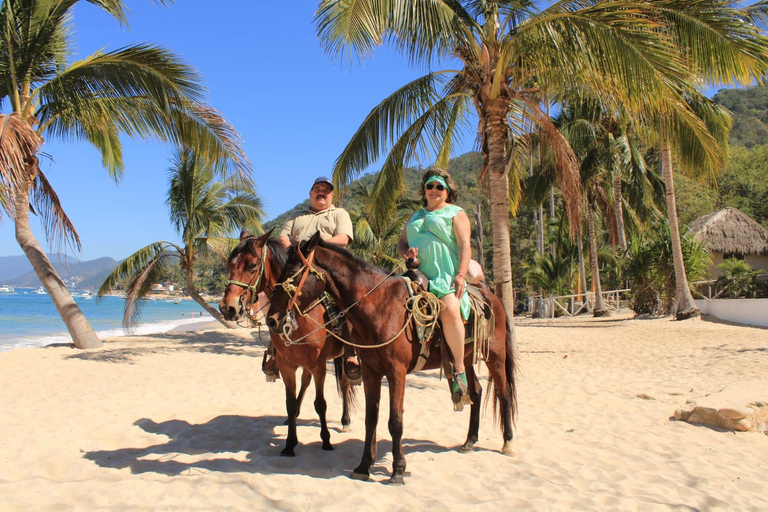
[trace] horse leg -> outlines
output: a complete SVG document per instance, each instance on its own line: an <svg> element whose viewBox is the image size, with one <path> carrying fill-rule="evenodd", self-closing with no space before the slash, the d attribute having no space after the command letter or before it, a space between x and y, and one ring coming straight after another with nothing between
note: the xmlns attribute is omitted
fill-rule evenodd
<svg viewBox="0 0 768 512"><path fill-rule="evenodd" d="M287 422L288 426L288 431L285 448L280 453L281 456L295 456L294 449L298 443L297 437L296 422L298 410L298 401L296 397L296 368L290 369L281 367L280 370L282 375L285 388L286 398L286 409L288 416Z"/></svg>
<svg viewBox="0 0 768 512"><path fill-rule="evenodd" d="M404 400L405 388L405 369L401 372L394 371L392 375L387 376L390 392L390 415L388 423L389 431L392 438L393 472L388 484L405 485L404 476L406 468L406 462L402 447L403 423Z"/></svg>
<svg viewBox="0 0 768 512"><path fill-rule="evenodd" d="M324 383L326 375L326 367L324 359L312 372L315 380L316 396L314 404L315 408L320 420L321 426L321 438L323 443L322 450L334 450L330 440L330 432L329 432L326 419L327 405L324 395Z"/></svg>
<svg viewBox="0 0 768 512"><path fill-rule="evenodd" d="M309 386L312 377L312 373L306 369L302 369L301 385L298 396L297 401L296 417L300 416L300 411L303 400L305 393Z"/></svg>
<svg viewBox="0 0 768 512"><path fill-rule="evenodd" d="M373 372L363 369L363 384L366 397L366 403L365 424L366 432L364 449L362 459L358 467L354 469L351 478L358 480L369 480L369 470L376 456L377 446L376 430L378 421L382 381L382 375L372 375Z"/></svg>
<svg viewBox="0 0 768 512"><path fill-rule="evenodd" d="M467 365L467 373L469 393L472 403L470 409L470 416L469 427L466 441L460 448L460 453L465 453L473 451L475 443L478 441L479 434L480 414L480 407L482 396L482 386L476 373L473 365Z"/></svg>
<svg viewBox="0 0 768 512"><path fill-rule="evenodd" d="M353 389L351 384L344 374L343 366L344 362L343 357L336 357L334 360L334 367L337 384L342 400L342 415L341 419L342 427L342 432L351 432L351 426L350 409L352 399Z"/></svg>

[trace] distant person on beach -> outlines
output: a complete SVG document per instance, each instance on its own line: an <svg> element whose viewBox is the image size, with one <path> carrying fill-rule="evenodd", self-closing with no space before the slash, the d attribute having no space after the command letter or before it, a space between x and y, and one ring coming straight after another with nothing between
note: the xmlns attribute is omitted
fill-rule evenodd
<svg viewBox="0 0 768 512"><path fill-rule="evenodd" d="M353 229L350 217L347 210L333 206L334 188L333 184L329 178L322 176L315 179L309 192L310 202L310 208L299 213L285 223L279 234L279 242L287 248L294 244L305 241L312 237L316 232L320 232L320 236L323 241L337 245L344 248L353 241ZM344 343L346 360L344 366L345 375L352 381L358 381L361 377L360 366L353 348ZM271 344L267 350L267 356L263 362L262 369L265 374L277 377L277 367L274 357L274 349Z"/></svg>
<svg viewBox="0 0 768 512"><path fill-rule="evenodd" d="M439 316L446 342L453 356L455 374L452 384L451 394L460 397L467 396L468 390L464 361L464 321L469 317L470 309L469 299L466 289L466 279L471 257L471 230L469 218L463 209L453 204L458 198L457 185L448 172L437 168L432 168L423 175L419 192L424 208L415 212L402 231L397 249L402 258L417 260L419 270L429 279L429 290L437 296L442 304Z"/></svg>

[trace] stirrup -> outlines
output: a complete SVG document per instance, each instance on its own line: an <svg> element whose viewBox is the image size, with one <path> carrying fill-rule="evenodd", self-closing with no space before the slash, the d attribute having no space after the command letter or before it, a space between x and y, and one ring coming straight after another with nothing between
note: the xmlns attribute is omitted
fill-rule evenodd
<svg viewBox="0 0 768 512"><path fill-rule="evenodd" d="M451 397L454 407L454 411L458 412L462 411L465 405L471 405L472 402L468 392L468 385L465 373L457 374L459 373L455 373L451 381Z"/></svg>
<svg viewBox="0 0 768 512"><path fill-rule="evenodd" d="M348 360L344 360L344 373L347 379L351 385L360 385L362 381L361 367L359 363L354 363Z"/></svg>
<svg viewBox="0 0 768 512"><path fill-rule="evenodd" d="M262 370L265 375L267 382L276 382L277 379L280 378L279 370L275 361L274 357L270 357L262 364Z"/></svg>

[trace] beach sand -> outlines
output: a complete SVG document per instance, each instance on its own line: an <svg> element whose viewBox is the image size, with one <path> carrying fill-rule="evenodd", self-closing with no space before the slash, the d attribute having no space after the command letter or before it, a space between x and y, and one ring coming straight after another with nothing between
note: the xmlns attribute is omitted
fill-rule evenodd
<svg viewBox="0 0 768 512"><path fill-rule="evenodd" d="M405 486L384 486L391 470L391 441L387 430L388 402L385 392L379 426L379 455L368 483L348 478L361 459L364 435L363 407L353 414L353 432L340 432L341 403L332 381L325 383L334 452L322 452L312 388L306 397L299 422L297 457L279 457L286 435L283 385L265 382L260 366L263 348L251 331L190 331L108 339L103 349L80 351L67 346L15 350L0 354L0 510L406 510L466 510L478 504L485 510L768 510L768 436L763 432L730 432L670 419L677 408L730 387L768 380L768 330L705 320L635 319L625 313L599 319L518 320L516 330L519 352L519 409L512 457L501 455L502 435L493 420L491 405L484 410L476 452L457 453L466 436L469 412L453 413L446 383L434 371L409 376L405 402L404 444L408 467Z"/></svg>

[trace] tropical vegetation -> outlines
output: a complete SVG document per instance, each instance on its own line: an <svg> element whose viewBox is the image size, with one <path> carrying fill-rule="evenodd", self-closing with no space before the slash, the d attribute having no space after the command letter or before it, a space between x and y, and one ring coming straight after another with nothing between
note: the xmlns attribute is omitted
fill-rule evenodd
<svg viewBox="0 0 768 512"><path fill-rule="evenodd" d="M184 275L186 293L212 316L228 327L237 327L234 323L226 321L218 310L207 302L200 294L196 285L195 266L199 258L224 260L233 247L229 234L239 229L244 228L256 233L261 232L262 205L250 180L237 174L222 179L217 176L211 163L199 157L189 149L178 150L169 172L169 185L167 202L170 212L170 220L182 240L182 245L167 241L159 241L145 246L124 260L106 279L98 292L99 296L105 295L127 280L123 324L127 329L140 312L140 306L155 284L164 278L173 264L178 263Z"/></svg>
<svg viewBox="0 0 768 512"><path fill-rule="evenodd" d="M46 137L89 142L100 154L105 168L115 181L119 181L125 169L120 136L125 135L137 138L153 137L172 144L194 149L196 154L209 160L218 172L249 172L249 165L242 152L241 142L235 130L206 102L201 78L196 71L167 49L150 45L134 45L112 51L101 51L75 62L68 60L73 46L73 9L79 0L4 0L0 6L0 104L11 111L2 115L2 160L0 168L0 205L14 223L17 240L58 310L76 346L80 348L99 347L101 342L57 274L30 228L29 213L38 215L50 239L68 242L76 249L80 248L79 236L39 164ZM123 0L90 0L124 26L127 7Z"/></svg>
<svg viewBox="0 0 768 512"><path fill-rule="evenodd" d="M517 209L523 166L515 165L515 155L530 160L516 135L539 130L555 152L554 169L574 236L581 228L582 198L576 155L545 113L548 106L572 99L593 99L608 111L622 111L626 121L654 136L667 192L667 211L674 249L679 318L695 315L683 266L674 198L673 159L687 171L702 170L712 176L724 162L723 134L728 132L719 112L696 92L702 83L748 83L763 76L766 62L766 45L755 24L765 21L765 1L740 10L735 1L559 1L540 11L532 1L487 0L402 2L392 0L322 1L316 16L317 30L329 54L362 58L370 57L377 46L389 42L411 62L432 71L399 89L372 110L335 163L334 180L343 185L383 155L387 155L377 181L372 210L391 209L393 198L403 191L402 168L417 156L433 152L436 166L445 167L455 142L475 114L483 165L479 176L488 180L493 232L493 262L495 285L508 312L512 312L512 297L509 213Z"/></svg>

